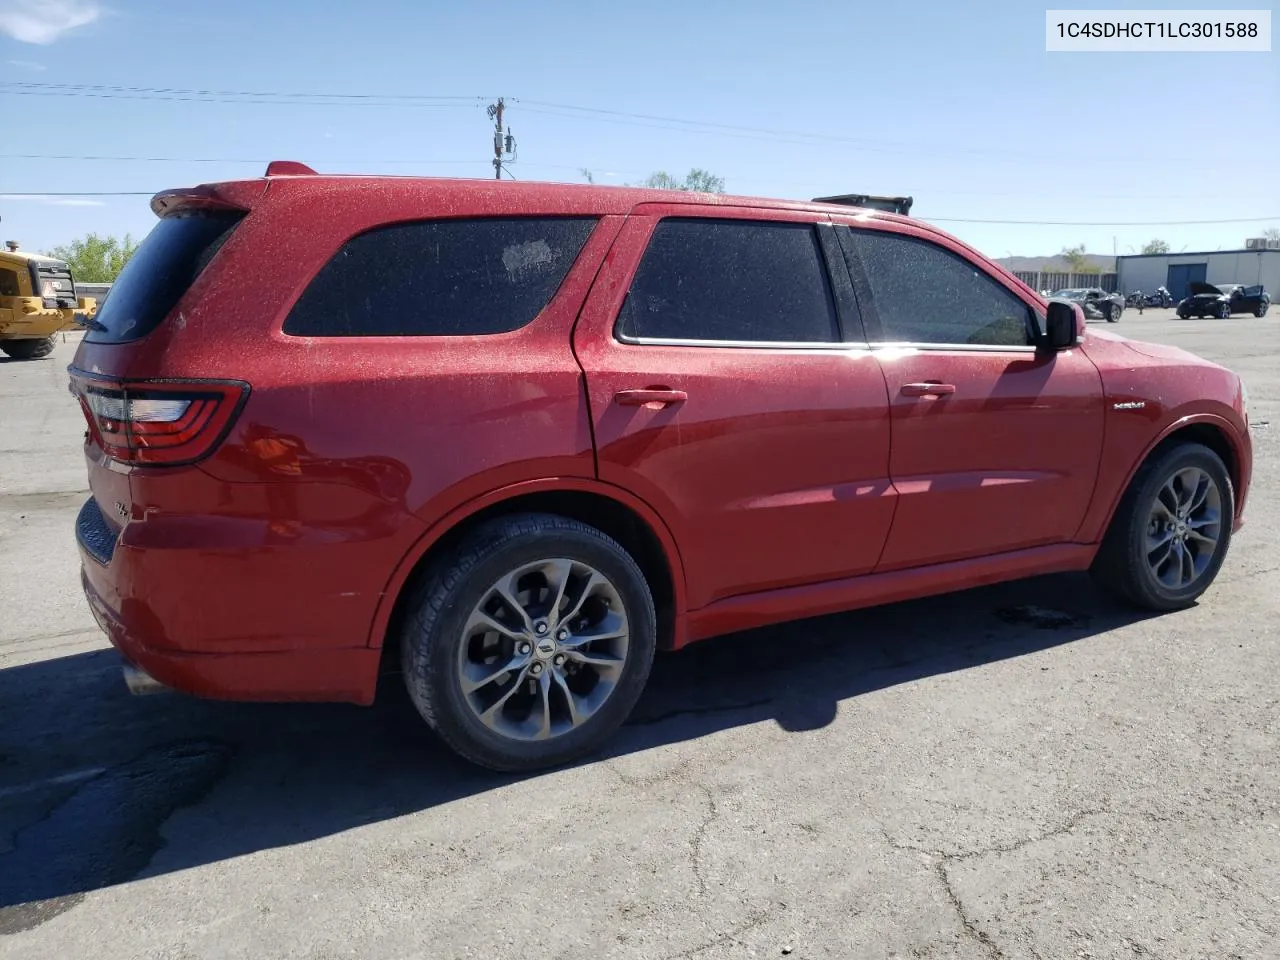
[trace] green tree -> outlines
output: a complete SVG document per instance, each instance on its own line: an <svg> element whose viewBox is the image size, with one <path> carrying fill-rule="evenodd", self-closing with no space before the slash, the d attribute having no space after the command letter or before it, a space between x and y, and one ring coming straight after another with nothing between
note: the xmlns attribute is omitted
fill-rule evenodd
<svg viewBox="0 0 1280 960"><path fill-rule="evenodd" d="M580 168L580 174L588 184L594 185L595 181L593 173L590 169L583 167L585 168Z"/></svg>
<svg viewBox="0 0 1280 960"><path fill-rule="evenodd" d="M679 179L664 171L657 171L644 180L640 185L651 188L683 191L722 194L726 191L724 178L699 168L693 168L683 179Z"/></svg>
<svg viewBox="0 0 1280 960"><path fill-rule="evenodd" d="M85 283L101 283L114 282L139 246L128 233L122 238L111 236L104 237L91 232L84 238L75 240L66 245L56 247L47 254L69 264L74 280Z"/></svg>
<svg viewBox="0 0 1280 960"><path fill-rule="evenodd" d="M1141 254L1162 254L1170 252L1170 245L1164 240L1157 238L1153 238L1141 247Z"/></svg>
<svg viewBox="0 0 1280 960"><path fill-rule="evenodd" d="M1064 248L1060 255L1069 265L1070 272L1078 274L1099 273L1100 269L1089 261L1085 246L1082 244L1074 247Z"/></svg>

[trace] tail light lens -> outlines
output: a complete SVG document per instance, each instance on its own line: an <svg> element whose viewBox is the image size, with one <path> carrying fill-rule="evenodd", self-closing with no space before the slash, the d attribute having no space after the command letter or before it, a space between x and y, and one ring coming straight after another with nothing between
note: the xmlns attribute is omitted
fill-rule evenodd
<svg viewBox="0 0 1280 960"><path fill-rule="evenodd" d="M249 391L248 384L231 381L108 382L72 373L71 387L80 402L91 432L112 459L129 464L167 466L190 464L208 455L224 437Z"/></svg>

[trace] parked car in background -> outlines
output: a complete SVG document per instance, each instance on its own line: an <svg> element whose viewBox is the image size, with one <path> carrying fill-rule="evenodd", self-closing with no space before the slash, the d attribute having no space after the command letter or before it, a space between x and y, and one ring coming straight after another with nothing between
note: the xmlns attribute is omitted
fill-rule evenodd
<svg viewBox="0 0 1280 960"><path fill-rule="evenodd" d="M1270 297L1262 285L1247 286L1239 284L1213 284L1197 281L1189 285L1190 295L1178 304L1177 315L1184 319L1191 317L1204 318L1208 317L1227 318L1233 314L1250 313L1260 318L1265 316L1270 306Z"/></svg>
<svg viewBox="0 0 1280 960"><path fill-rule="evenodd" d="M1049 299L1066 301L1080 306L1087 319L1104 319L1108 322L1118 322L1123 312L1125 305L1124 298L1118 293L1107 292L1100 288L1063 288L1050 294Z"/></svg>
<svg viewBox="0 0 1280 960"><path fill-rule="evenodd" d="M1086 328L1079 302L1047 301L968 245L914 218L835 205L538 182L317 175L297 164L270 167L266 178L163 192L151 204L161 218L115 284L78 349L69 375L87 422L84 444L90 491L76 522L85 596L138 690L163 686L223 699L372 702L385 665L398 664L421 717L463 757L495 769L530 771L593 751L626 719L646 682L655 651L747 628L1052 572L1087 570L1124 601L1157 611L1187 607L1213 583L1246 504L1253 462L1243 386L1235 373L1184 352Z"/></svg>

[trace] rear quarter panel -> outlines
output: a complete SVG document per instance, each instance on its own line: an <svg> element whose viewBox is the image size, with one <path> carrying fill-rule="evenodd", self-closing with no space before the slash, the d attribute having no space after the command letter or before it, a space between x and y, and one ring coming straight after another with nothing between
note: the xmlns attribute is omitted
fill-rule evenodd
<svg viewBox="0 0 1280 960"><path fill-rule="evenodd" d="M175 477L134 472L133 511L153 523L136 531L138 537L180 536L188 515L202 519L220 550L287 544L305 568L296 570L298 589L275 590L279 616L266 633L281 633L310 595L344 596L326 622L311 624L310 642L325 645L363 643L392 573L414 552L432 522L487 492L533 479L594 476L594 455L581 371L572 353L570 331L599 262L616 233L622 217L602 217L552 301L529 325L511 333L481 337L293 337L282 333L283 320L307 284L348 238L390 223L450 217L591 214L593 209L522 208L500 193L478 186L461 192L379 182L331 187L323 181L301 178L272 186L162 327L135 344L91 348L82 363L119 376L226 378L249 382L250 397L222 445L179 486Z"/></svg>

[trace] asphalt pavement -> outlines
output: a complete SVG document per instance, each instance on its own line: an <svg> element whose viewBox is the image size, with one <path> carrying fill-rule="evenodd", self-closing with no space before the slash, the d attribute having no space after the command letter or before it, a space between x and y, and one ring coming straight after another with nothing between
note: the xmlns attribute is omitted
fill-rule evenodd
<svg viewBox="0 0 1280 960"><path fill-rule="evenodd" d="M1245 375L1255 424L1256 473L1246 520L1215 586L1193 610L1152 618L1106 600L1085 576L1050 577L723 637L659 659L650 691L606 755L565 770L522 778L483 773L455 759L427 734L398 686L388 683L375 707L223 704L172 696L131 698L79 592L72 520L86 494L79 410L65 387L73 341L45 361L0 363L0 958L191 960L195 958L741 958L1275 958L1280 950L1280 448L1280 309L1263 318L1179 322L1167 311L1128 312L1113 331L1185 347Z"/></svg>

